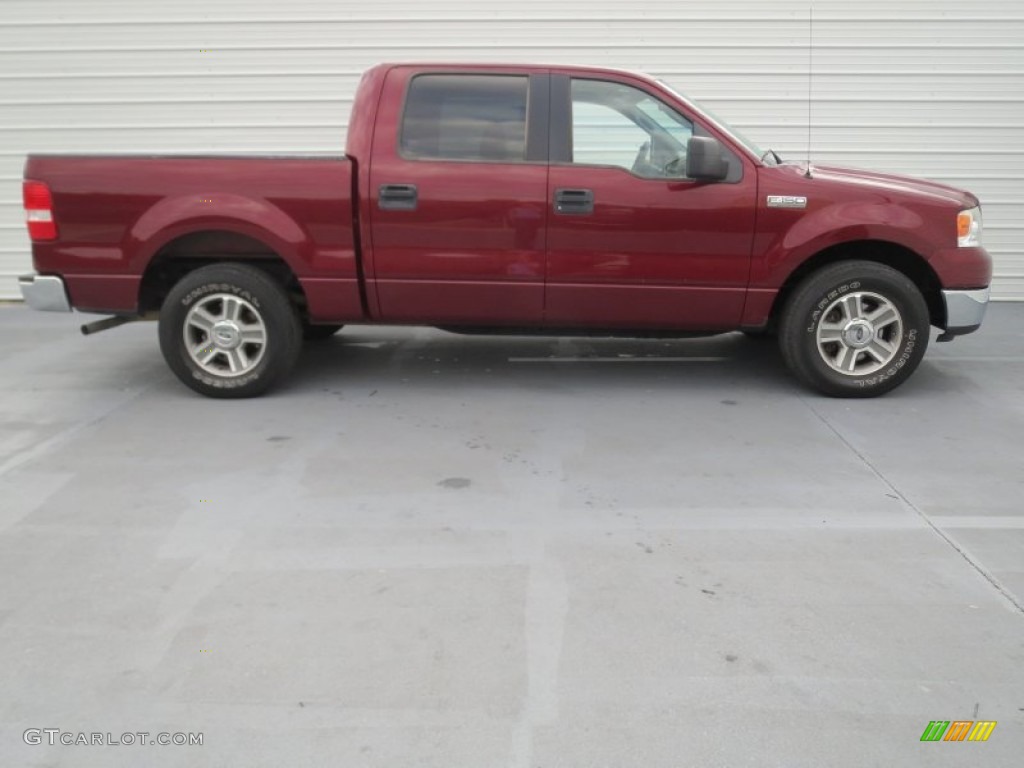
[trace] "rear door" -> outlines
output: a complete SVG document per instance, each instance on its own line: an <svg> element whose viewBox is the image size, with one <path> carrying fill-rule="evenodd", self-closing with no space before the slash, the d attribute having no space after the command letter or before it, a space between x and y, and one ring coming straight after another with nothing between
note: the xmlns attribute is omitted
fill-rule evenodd
<svg viewBox="0 0 1024 768"><path fill-rule="evenodd" d="M384 85L375 129L370 172L370 232L365 255L369 295L379 317L385 321L436 324L538 324L542 321L544 293L544 243L547 213L548 74L543 70L496 69L484 71L428 70L399 67L390 71Z"/></svg>
<svg viewBox="0 0 1024 768"><path fill-rule="evenodd" d="M756 176L752 163L729 151L730 175L722 182L696 181L685 177L685 148L690 135L712 135L697 120L649 89L645 83L625 77L574 77L556 73L552 74L551 157L548 198L552 213L549 220L546 319L547 325L631 328L726 329L738 326L747 289L755 216Z"/></svg>

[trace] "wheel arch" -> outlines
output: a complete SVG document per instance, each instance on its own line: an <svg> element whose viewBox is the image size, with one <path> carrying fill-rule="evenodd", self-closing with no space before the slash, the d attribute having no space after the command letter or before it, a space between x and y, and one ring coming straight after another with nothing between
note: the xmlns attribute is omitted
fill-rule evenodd
<svg viewBox="0 0 1024 768"><path fill-rule="evenodd" d="M769 326L775 327L782 309L793 291L809 276L823 267L840 261L857 260L871 261L891 267L906 275L920 290L928 307L930 324L940 327L945 327L946 309L942 294L942 284L937 274L925 258L908 247L890 241L880 240L857 240L832 245L822 249L799 264L785 279L773 301L769 315Z"/></svg>
<svg viewBox="0 0 1024 768"><path fill-rule="evenodd" d="M139 285L138 306L141 314L159 310L167 294L180 279L192 271L211 264L229 262L249 264L262 270L284 287L290 299L301 312L305 313L308 305L304 290L297 274L275 245L270 244L271 238L261 237L233 228L219 226L210 228L198 228L176 233L164 239L161 245L154 250L148 260Z"/></svg>

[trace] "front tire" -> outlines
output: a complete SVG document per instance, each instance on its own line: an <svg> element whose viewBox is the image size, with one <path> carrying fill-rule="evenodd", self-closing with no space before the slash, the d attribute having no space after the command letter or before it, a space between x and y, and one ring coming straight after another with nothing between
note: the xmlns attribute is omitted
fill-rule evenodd
<svg viewBox="0 0 1024 768"><path fill-rule="evenodd" d="M170 368L184 384L203 395L219 398L242 398L260 395L292 369L301 348L302 333L299 318L283 288L264 272L248 265L225 263L201 268L187 274L170 291L160 312L159 335L161 350Z"/></svg>
<svg viewBox="0 0 1024 768"><path fill-rule="evenodd" d="M801 283L786 303L780 320L779 341L781 352L789 368L801 381L827 395L838 397L870 397L883 394L902 384L917 368L926 351L930 332L928 307L920 291L906 275L886 265L867 261L845 261L824 267Z"/></svg>

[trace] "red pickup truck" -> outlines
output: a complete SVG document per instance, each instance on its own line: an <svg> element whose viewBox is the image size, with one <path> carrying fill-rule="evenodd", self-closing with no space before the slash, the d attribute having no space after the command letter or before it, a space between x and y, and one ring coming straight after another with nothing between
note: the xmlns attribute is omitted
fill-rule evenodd
<svg viewBox="0 0 1024 768"><path fill-rule="evenodd" d="M919 179L782 161L659 80L609 68L396 64L376 66L365 74L356 94L345 155L259 157L29 156L25 170L24 197L36 273L20 281L26 301L35 308L113 314L82 329L89 332L133 319L158 317L161 349L171 369L186 385L208 396L239 397L260 394L291 370L304 340L327 336L349 323L420 324L473 332L684 336L738 331L777 337L786 363L801 381L833 396L873 396L893 389L917 368L935 325L946 340L979 328L988 302L992 260L982 247L979 199L964 191Z"/></svg>

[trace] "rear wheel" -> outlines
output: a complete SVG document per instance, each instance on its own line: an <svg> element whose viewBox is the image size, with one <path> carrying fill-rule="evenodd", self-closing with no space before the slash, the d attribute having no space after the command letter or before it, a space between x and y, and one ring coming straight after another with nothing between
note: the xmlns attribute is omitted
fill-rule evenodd
<svg viewBox="0 0 1024 768"><path fill-rule="evenodd" d="M172 288L161 309L159 331L161 350L170 368L184 384L204 395L222 398L243 398L261 394L290 371L296 362L301 345L301 326L296 312L283 288L264 272L248 265L226 263L208 266L189 273Z"/></svg>
<svg viewBox="0 0 1024 768"><path fill-rule="evenodd" d="M779 343L784 358L791 371L805 383L828 395L843 397L871 397L890 391L908 378L920 363L928 344L930 326L928 309L921 292L906 275L888 266L869 261L848 261L827 266L807 278L790 297L780 319Z"/></svg>

